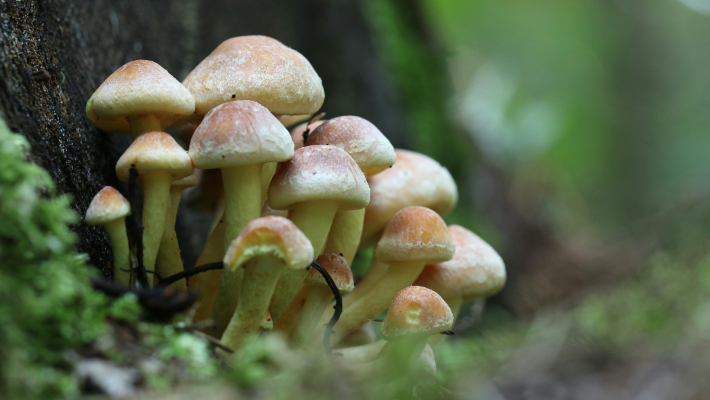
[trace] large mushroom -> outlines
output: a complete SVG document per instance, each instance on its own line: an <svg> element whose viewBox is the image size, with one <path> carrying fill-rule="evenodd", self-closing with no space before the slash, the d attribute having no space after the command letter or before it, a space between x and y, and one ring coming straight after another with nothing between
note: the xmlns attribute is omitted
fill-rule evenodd
<svg viewBox="0 0 710 400"><path fill-rule="evenodd" d="M179 118L193 114L195 110L195 102L190 92L156 62L145 60L137 60L125 64L108 77L89 99L86 106L86 115L93 124L102 129L124 133L130 133L133 139L146 132L161 130Z"/></svg>
<svg viewBox="0 0 710 400"><path fill-rule="evenodd" d="M109 236L113 253L113 269L115 282L121 285L128 286L130 281L130 253L125 223L125 217L131 214L131 208L129 203L114 187L106 186L95 195L86 212L85 221L88 225L103 225Z"/></svg>
<svg viewBox="0 0 710 400"><path fill-rule="evenodd" d="M224 258L225 270L232 271L241 267L246 271L236 309L221 339L222 343L236 350L240 350L257 333L267 311L271 297L279 277L285 270L294 269L305 271L313 258L313 248L303 233L290 221L281 217L260 217L249 223L233 242Z"/></svg>
<svg viewBox="0 0 710 400"><path fill-rule="evenodd" d="M143 188L143 209L142 220L144 229L143 233L144 263L146 271L153 272L165 224L170 208L170 186L172 182L186 177L192 174L193 170L192 160L186 151L182 149L168 133L155 131L142 134L134 140L129 147L119 159L116 166L116 172L120 180L128 182L130 169L135 168L138 173L138 182ZM150 276L149 283L154 278Z"/></svg>
<svg viewBox="0 0 710 400"><path fill-rule="evenodd" d="M364 208L369 200L369 190L364 175L353 159L344 151L334 146L307 146L296 151L292 159L281 164L268 190L269 207L280 210L293 210L291 219L311 241L316 255L320 253L326 241L334 216L339 209L355 209ZM295 271L285 273L269 309L276 322L283 311L297 293L307 273Z"/></svg>

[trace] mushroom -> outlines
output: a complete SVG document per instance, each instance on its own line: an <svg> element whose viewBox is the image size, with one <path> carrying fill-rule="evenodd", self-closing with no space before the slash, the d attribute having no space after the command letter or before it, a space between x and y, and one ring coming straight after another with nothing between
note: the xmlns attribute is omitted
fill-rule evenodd
<svg viewBox="0 0 710 400"><path fill-rule="evenodd" d="M307 59L295 50L289 48L273 38L262 36L242 36L225 40L187 76L183 83L195 98L196 114L200 116L206 115L210 110L223 103L238 100L254 100L275 114L281 115L293 115L314 114L321 106L324 99L324 92L321 80Z"/></svg>
<svg viewBox="0 0 710 400"><path fill-rule="evenodd" d="M322 275L313 267L306 277L302 290L306 293L299 319L290 337L290 341L295 347L299 347L305 344L314 331L319 320L327 306L333 298L333 293ZM349 265L343 257L332 253L327 253L318 257L316 261L323 266L333 280L338 290L342 293L347 293L353 290L354 284L352 273Z"/></svg>
<svg viewBox="0 0 710 400"><path fill-rule="evenodd" d="M431 289L441 295L451 308L455 319L463 303L490 296L501 290L506 280L506 272L503 260L493 248L478 236L467 229L457 225L451 225L448 229L456 247L454 256L451 260L436 264L427 265L413 284ZM429 342L433 345L438 344L444 336L439 336Z"/></svg>
<svg viewBox="0 0 710 400"><path fill-rule="evenodd" d="M136 138L118 161L116 167L116 172L120 180L127 182L129 178L129 170L135 167L139 174L138 181L142 186L144 195L142 220L144 228L143 234L144 264L146 271L153 272L161 239L170 207L170 186L172 181L184 178L192 174L193 166L190 157L168 133L158 131L145 133ZM153 280L151 275L149 281Z"/></svg>
<svg viewBox="0 0 710 400"><path fill-rule="evenodd" d="M454 244L444 222L438 214L428 208L420 207L407 207L396 214L388 224L376 249L376 258L390 265L382 275L378 283L365 295L349 306L344 308L341 318L334 326L331 342L337 343L370 319L374 319L385 310L396 293L413 282L427 263L445 261L451 259L454 253ZM317 336L323 336L320 329Z"/></svg>
<svg viewBox="0 0 710 400"><path fill-rule="evenodd" d="M225 271L233 271L240 268L245 270L243 283L236 309L221 339L222 343L237 351L243 348L257 332L265 314L278 279L282 272L288 269L306 270L313 258L313 248L304 234L290 220L280 217L262 217L250 222L233 242L224 258Z"/></svg>
<svg viewBox="0 0 710 400"><path fill-rule="evenodd" d="M188 287L192 290L200 290L200 297L193 314L192 319L195 323L209 319L216 300L222 274L222 270L217 269L203 272L189 278L188 283ZM210 235L201 253L198 257L196 264L198 266L219 262L224 258L224 248L225 226L224 221L220 221ZM206 333L210 333L213 328L209 327L205 329ZM227 310L226 314L228 319L230 314Z"/></svg>
<svg viewBox="0 0 710 400"><path fill-rule="evenodd" d="M226 103L218 106L208 113L193 135L190 145L189 153L196 167L202 169L220 168L222 172L226 204L225 211L226 226L225 249L249 221L259 217L263 203L261 173L263 163L285 161L293 156L293 146L287 131L267 109L253 101L243 100Z"/></svg>
<svg viewBox="0 0 710 400"><path fill-rule="evenodd" d="M380 372L386 375L404 375L403 372L411 373L416 366L427 344L427 340L431 336L451 329L454 319L452 312L446 302L435 292L427 288L416 286L410 286L403 289L396 295L382 324L380 332L384 340L388 342L382 351L383 355L379 362L381 367Z"/></svg>
<svg viewBox="0 0 710 400"><path fill-rule="evenodd" d="M165 220L165 224L156 262L156 270L159 275L165 277L184 271L183 263L180 254L180 250L175 229L177 215L182 192L186 189L194 186L198 183L196 174L194 172L190 176L173 182L170 187L170 210ZM185 280L180 280L170 285L171 287L184 290L186 286Z"/></svg>
<svg viewBox="0 0 710 400"><path fill-rule="evenodd" d="M141 134L152 131L159 131L179 118L195 113L195 102L190 92L156 62L145 60L137 60L125 64L108 77L93 94L86 104L86 115L94 125L102 129L124 133L130 133L134 140Z"/></svg>
<svg viewBox="0 0 710 400"><path fill-rule="evenodd" d="M375 342L377 339L373 326L372 321L368 321L368 322L361 326L356 330L343 339L336 347L339 348L343 348L354 347L369 344Z"/></svg>
<svg viewBox="0 0 710 400"><path fill-rule="evenodd" d="M305 145L331 145L343 149L353 158L363 172L367 179L392 166L396 160L396 155L394 149L388 139L370 122L362 118L354 116L345 116L332 119L319 126L309 135ZM342 253L348 263L352 263L360 242L365 212L365 208L356 210L339 210L334 219L324 252Z"/></svg>
<svg viewBox="0 0 710 400"><path fill-rule="evenodd" d="M317 127L328 121L326 120L319 120L313 123L307 122L300 124L294 128L290 131L291 137L294 144L294 148L297 150L304 147L304 134L307 128L309 132L313 132Z"/></svg>
<svg viewBox="0 0 710 400"><path fill-rule="evenodd" d="M309 120L312 116L312 114L306 114L304 115L275 115L280 121L284 127L290 127L302 122Z"/></svg>
<svg viewBox="0 0 710 400"><path fill-rule="evenodd" d="M130 253L125 223L125 217L131 214L131 210L129 202L113 187L107 186L95 195L86 212L85 221L88 225L103 225L107 231L112 245L114 279L117 284L128 286L130 282Z"/></svg>
<svg viewBox="0 0 710 400"><path fill-rule="evenodd" d="M307 146L296 151L292 159L281 164L272 181L268 191L269 206L274 209L293 210L291 219L311 241L316 255L320 253L324 245L334 216L338 209L353 209L364 208L369 200L369 190L364 175L352 158L344 151L332 146ZM276 294L269 308L275 322L297 293L308 272L290 271L283 276Z"/></svg>

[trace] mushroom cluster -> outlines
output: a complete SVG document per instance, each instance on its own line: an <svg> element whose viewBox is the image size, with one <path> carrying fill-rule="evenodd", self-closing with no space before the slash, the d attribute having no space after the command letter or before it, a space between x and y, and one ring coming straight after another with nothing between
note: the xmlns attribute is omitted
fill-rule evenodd
<svg viewBox="0 0 710 400"><path fill-rule="evenodd" d="M105 225L113 247L113 268L116 283L125 286L147 285L135 276L140 267L149 273L147 286L163 285L162 278L191 270L183 265L175 229L178 206L185 188L188 206L213 212L213 225L196 266L222 262L223 269L204 270L172 283L174 290L200 291L199 300L186 316L236 355L268 330L283 335L294 348L318 349L335 311L329 305L342 294L342 312L328 339L356 377L377 374L394 379L413 372L435 372L432 348L450 330L463 303L496 293L505 284L505 266L496 252L475 234L460 226L447 226L442 218L457 205L457 187L448 171L433 159L408 150L395 150L382 132L370 122L357 116L343 116L325 120L312 116L324 103L324 88L312 65L298 52L269 37L246 36L226 40L188 75L182 84L154 61L131 61L112 74L89 99L85 113L98 128L132 135L133 141L116 165L117 177L123 181L135 180L142 190L142 237L126 231L125 218L131 214L130 203L115 189L107 186L96 195L87 212L85 223ZM350 266L358 250L375 245L375 256L369 272L355 286ZM377 317L388 309L378 341L366 330ZM178 128L182 139L190 142L187 151L164 129ZM287 126L309 120L288 132Z"/></svg>

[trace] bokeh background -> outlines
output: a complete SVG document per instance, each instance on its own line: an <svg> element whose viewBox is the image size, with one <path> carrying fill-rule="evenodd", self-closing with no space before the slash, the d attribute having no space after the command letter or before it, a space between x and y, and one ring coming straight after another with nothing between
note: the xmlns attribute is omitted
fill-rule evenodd
<svg viewBox="0 0 710 400"><path fill-rule="evenodd" d="M0 2L0 59L4 67L0 80L0 107L11 130L24 134L32 146L32 160L49 171L60 192L73 195L73 208L82 216L95 193L105 184L125 188L114 176L113 165L128 144L126 138L106 137L84 118L85 99L119 66L134 59L154 59L180 80L224 39L252 33L271 36L306 55L324 81L326 118L354 114L371 120L397 146L432 156L450 170L459 187L459 205L445 220L470 228L494 246L506 262L509 282L500 294L465 308L452 336L437 348L439 397L469 399L709 399L706 378L710 372L710 108L710 0L268 0L262 1L224 0L62 0ZM204 242L210 216L181 207L179 237L187 266L192 266ZM103 229L77 223L78 250L89 255L90 263L109 277L110 248ZM367 268L370 253L362 251L353 267L361 273ZM37 80L32 73L43 71L50 78Z"/></svg>

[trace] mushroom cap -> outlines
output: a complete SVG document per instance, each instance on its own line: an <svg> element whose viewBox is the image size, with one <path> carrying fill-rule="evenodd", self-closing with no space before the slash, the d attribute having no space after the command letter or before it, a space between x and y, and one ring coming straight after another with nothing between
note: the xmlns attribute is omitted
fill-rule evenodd
<svg viewBox="0 0 710 400"><path fill-rule="evenodd" d="M376 254L377 259L384 262L391 261L409 261L420 260L429 262L448 261L454 256L455 247L446 225L440 216L429 208L415 206L405 208L396 214L387 225L382 236L377 245Z"/></svg>
<svg viewBox="0 0 710 400"><path fill-rule="evenodd" d="M308 201L332 201L337 202L340 209L362 209L369 203L369 188L364 175L353 159L344 151L334 146L307 146L296 151L292 159L280 165L271 181L268 192L269 205L275 209L291 209L298 203Z"/></svg>
<svg viewBox="0 0 710 400"><path fill-rule="evenodd" d="M283 126L287 128L302 122L307 121L312 117L312 114L294 115L281 115L277 114L276 116L282 124Z"/></svg>
<svg viewBox="0 0 710 400"><path fill-rule="evenodd" d="M300 124L291 130L290 134L293 142L295 150L297 150L304 147L303 134L309 124L307 122ZM318 127L328 120L318 120L310 125L310 134Z"/></svg>
<svg viewBox="0 0 710 400"><path fill-rule="evenodd" d="M489 296L496 293L504 286L506 279L506 272L504 262L497 252L487 243L474 233L460 226L453 225L448 228L456 248L454 256L450 261L427 265L417 279L414 284L432 289L445 298L461 295L466 300Z"/></svg>
<svg viewBox="0 0 710 400"><path fill-rule="evenodd" d="M88 225L94 225L105 224L125 217L131 214L131 209L130 204L124 196L114 188L110 186L105 186L95 195L86 212L85 221Z"/></svg>
<svg viewBox="0 0 710 400"><path fill-rule="evenodd" d="M86 105L86 114L90 121L96 126L103 129L129 132L129 125L125 117L129 116L150 114L162 121L164 126L182 116L193 114L195 110L195 102L190 92L167 71L155 62L146 60L136 60L125 64L108 77L93 94Z"/></svg>
<svg viewBox="0 0 710 400"><path fill-rule="evenodd" d="M191 157L170 135L164 132L153 131L144 133L136 138L126 150L116 164L116 174L121 181L128 182L130 167L136 167L139 175L145 172L158 171L169 172L174 180L182 179L192 174L193 169Z"/></svg>
<svg viewBox="0 0 710 400"><path fill-rule="evenodd" d="M225 268L236 270L253 257L268 256L278 258L284 261L287 267L293 269L306 269L313 259L313 247L305 235L288 219L277 216L268 216L255 219L248 223L242 231L231 244L224 258Z"/></svg>
<svg viewBox="0 0 710 400"><path fill-rule="evenodd" d="M198 176L195 170L192 174L182 179L176 180L171 183L171 187L176 188L180 188L184 189L196 186L198 183Z"/></svg>
<svg viewBox="0 0 710 400"><path fill-rule="evenodd" d="M427 337L451 329L454 319L452 312L448 305L439 294L429 289L418 286L409 286L397 293L392 302L380 330L383 338L388 341L392 341L406 337Z"/></svg>
<svg viewBox="0 0 710 400"><path fill-rule="evenodd" d="M139 174L154 171L162 171L169 172L174 180L178 180L187 177L193 173L193 165L189 155L168 133L162 132L155 131L145 133L136 138L124 153L119 159L116 166L116 172L119 179L125 182L129 180L129 172L131 167L135 167Z"/></svg>
<svg viewBox="0 0 710 400"><path fill-rule="evenodd" d="M327 253L319 256L316 261L326 270L333 280L336 286L341 293L350 293L354 288L354 281L351 269L348 263L343 257L333 253ZM312 267L305 279L305 283L310 285L329 288L327 283L319 271Z"/></svg>
<svg viewBox="0 0 710 400"><path fill-rule="evenodd" d="M355 116L343 116L328 120L326 123L322 124L310 133L306 145L331 145L343 149L354 159L366 176L371 176L380 172L393 165L397 159L393 146L377 127L365 119Z"/></svg>
<svg viewBox="0 0 710 400"><path fill-rule="evenodd" d="M277 119L263 106L256 102L248 100L241 100L221 104L210 111L205 117L192 136L189 147L189 153L196 167L202 169L221 168L284 161L292 157L294 152L292 143L289 133Z"/></svg>
<svg viewBox="0 0 710 400"><path fill-rule="evenodd" d="M307 59L296 51L269 37L263 36L242 36L229 39L222 43L189 74L183 83L195 98L196 110L197 114L204 115L210 110L220 104L234 100L253 100L263 105L275 114L289 115L312 114L320 108L324 100L324 91L321 80Z"/></svg>
<svg viewBox="0 0 710 400"><path fill-rule="evenodd" d="M371 189L371 200L366 210L360 247L363 248L375 244L389 220L400 210L409 206L420 206L429 208L444 216L454 208L458 199L457 186L448 170L432 159L424 155L411 151L396 149L397 162L390 168L368 179Z"/></svg>

